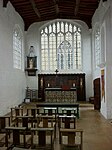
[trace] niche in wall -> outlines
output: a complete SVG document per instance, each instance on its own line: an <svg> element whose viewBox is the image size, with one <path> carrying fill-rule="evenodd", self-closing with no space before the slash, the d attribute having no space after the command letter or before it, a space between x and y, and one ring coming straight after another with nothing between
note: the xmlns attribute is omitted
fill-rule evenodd
<svg viewBox="0 0 112 150"><path fill-rule="evenodd" d="M27 60L26 67L25 71L27 71L29 77L30 76L36 76L37 66L37 56L34 55L34 49L32 45L30 48L30 52L28 56L27 55Z"/></svg>

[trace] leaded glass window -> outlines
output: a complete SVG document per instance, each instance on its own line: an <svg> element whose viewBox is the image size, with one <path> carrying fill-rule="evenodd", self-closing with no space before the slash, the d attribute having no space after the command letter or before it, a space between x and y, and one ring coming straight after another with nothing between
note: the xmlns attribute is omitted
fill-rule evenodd
<svg viewBox="0 0 112 150"><path fill-rule="evenodd" d="M100 49L100 29L98 27L97 30L95 32L95 57L96 69L100 63L100 52L101 54Z"/></svg>
<svg viewBox="0 0 112 150"><path fill-rule="evenodd" d="M21 33L19 28L15 28L14 32L13 33L13 64L14 68L21 69L22 69L22 38Z"/></svg>
<svg viewBox="0 0 112 150"><path fill-rule="evenodd" d="M68 22L58 21L56 22L51 24L45 27L41 30L41 68L44 72L44 70L48 71L49 70L53 71L57 69L62 70L68 70L77 69L81 69L82 64L81 63L81 29L77 26Z"/></svg>

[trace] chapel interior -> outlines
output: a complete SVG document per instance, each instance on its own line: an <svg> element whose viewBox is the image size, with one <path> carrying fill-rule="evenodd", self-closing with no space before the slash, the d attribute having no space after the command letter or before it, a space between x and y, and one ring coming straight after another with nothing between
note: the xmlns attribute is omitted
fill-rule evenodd
<svg viewBox="0 0 112 150"><path fill-rule="evenodd" d="M112 83L112 16L112 0L1 0L0 3L0 81L0 150L24 150L28 149L33 150L112 150Z"/></svg>

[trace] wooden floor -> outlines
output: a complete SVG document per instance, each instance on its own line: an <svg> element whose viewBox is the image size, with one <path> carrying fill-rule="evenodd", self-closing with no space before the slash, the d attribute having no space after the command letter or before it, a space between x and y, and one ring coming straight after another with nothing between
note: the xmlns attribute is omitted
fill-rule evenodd
<svg viewBox="0 0 112 150"><path fill-rule="evenodd" d="M85 104L81 104L80 111L80 119L77 120L77 128L80 128L84 130L83 143L83 150L112 150L112 124L101 115L101 113L94 109L93 105L89 104L91 105ZM57 141L55 144L55 150L60 150L59 145ZM55 140L58 141L58 140L59 139Z"/></svg>
<svg viewBox="0 0 112 150"><path fill-rule="evenodd" d="M112 124L101 115L101 113L96 110L94 110L94 106L91 104L80 104L80 117L81 118L77 119L77 128L82 129L84 130L83 143L83 150L112 150ZM57 131L57 136L54 147L54 150L60 150L60 146L58 141L59 141L58 137L58 133ZM0 148L0 150L3 150L3 148Z"/></svg>

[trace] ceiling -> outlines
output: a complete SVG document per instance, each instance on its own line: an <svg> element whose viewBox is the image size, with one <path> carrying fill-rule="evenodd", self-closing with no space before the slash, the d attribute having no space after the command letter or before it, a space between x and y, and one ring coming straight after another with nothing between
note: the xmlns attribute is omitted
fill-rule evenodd
<svg viewBox="0 0 112 150"><path fill-rule="evenodd" d="M94 13L98 6L100 0L3 0L3 7L7 7L7 3L10 1L13 6L23 19L25 24L25 30L27 30L30 25L35 22L57 19L76 19L84 21L88 26L90 29L91 27L91 20Z"/></svg>

